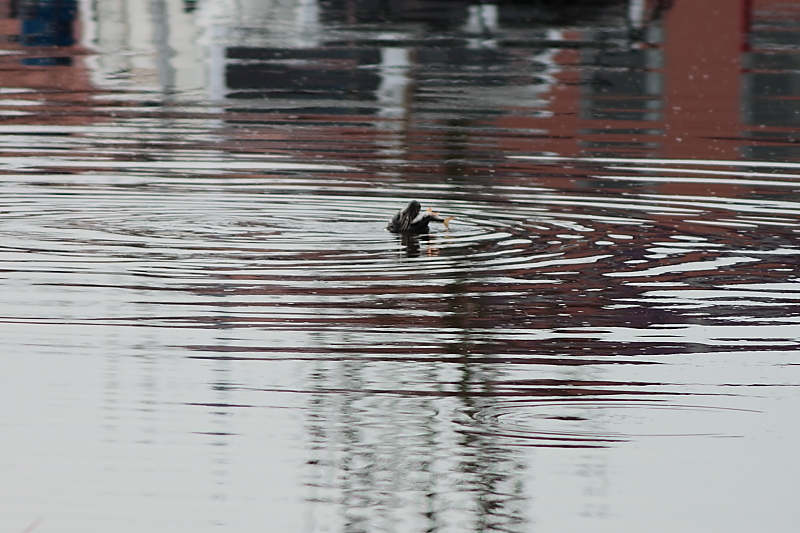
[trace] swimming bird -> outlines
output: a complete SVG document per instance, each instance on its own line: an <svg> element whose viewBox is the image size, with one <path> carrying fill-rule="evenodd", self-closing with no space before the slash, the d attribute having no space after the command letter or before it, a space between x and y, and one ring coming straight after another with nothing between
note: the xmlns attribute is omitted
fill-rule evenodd
<svg viewBox="0 0 800 533"><path fill-rule="evenodd" d="M392 219L387 226L388 230L394 233L424 233L428 232L430 221L442 222L448 230L449 228L449 222L453 217L442 218L430 208L425 212L420 215L421 206L418 201L412 199L406 207L398 212Z"/></svg>

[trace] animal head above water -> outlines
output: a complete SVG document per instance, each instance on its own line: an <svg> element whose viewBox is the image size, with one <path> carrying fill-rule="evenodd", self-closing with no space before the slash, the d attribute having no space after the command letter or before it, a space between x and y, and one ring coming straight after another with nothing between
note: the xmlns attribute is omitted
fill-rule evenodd
<svg viewBox="0 0 800 533"><path fill-rule="evenodd" d="M413 200L400 212L405 214L408 218L408 219L413 221L417 216L421 210L421 205L417 200Z"/></svg>
<svg viewBox="0 0 800 533"><path fill-rule="evenodd" d="M417 200L413 200L408 203L408 205L397 213L392 219L387 226L387 230L397 233L411 231L413 223L421 210L421 205Z"/></svg>

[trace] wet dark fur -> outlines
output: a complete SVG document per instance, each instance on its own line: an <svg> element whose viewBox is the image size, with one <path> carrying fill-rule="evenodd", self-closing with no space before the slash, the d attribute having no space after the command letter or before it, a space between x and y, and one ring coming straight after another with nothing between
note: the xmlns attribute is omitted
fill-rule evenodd
<svg viewBox="0 0 800 533"><path fill-rule="evenodd" d="M408 205L394 216L387 226L388 230L394 233L427 233L429 229L429 222L434 221L446 223L449 219L444 219L429 211L420 215L421 206L418 201L412 200Z"/></svg>

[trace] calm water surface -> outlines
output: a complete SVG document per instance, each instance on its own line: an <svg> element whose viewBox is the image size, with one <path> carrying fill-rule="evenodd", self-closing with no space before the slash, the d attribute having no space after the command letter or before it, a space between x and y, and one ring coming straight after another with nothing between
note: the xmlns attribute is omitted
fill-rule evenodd
<svg viewBox="0 0 800 533"><path fill-rule="evenodd" d="M291 1L12 2L0 0L0 269L0 398L0 527L9 532L151 531L336 532L791 531L800 519L799 411L800 407L800 165L797 70L800 63L800 8L763 1L637 2L524 3ZM384 230L387 220L412 198L455 220L422 236L399 237Z"/></svg>

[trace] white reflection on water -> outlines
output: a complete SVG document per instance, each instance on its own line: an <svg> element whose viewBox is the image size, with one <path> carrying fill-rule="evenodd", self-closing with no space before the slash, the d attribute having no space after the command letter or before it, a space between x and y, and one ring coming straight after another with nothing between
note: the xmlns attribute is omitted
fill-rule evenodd
<svg viewBox="0 0 800 533"><path fill-rule="evenodd" d="M211 174L221 170L234 171L240 170L325 171L348 170L348 167L340 165L300 163L281 161L217 161L205 159L201 161L181 161L177 160L161 161L131 161L99 160L95 159L85 160L71 158L35 157L16 158L0 157L0 164L10 170L32 168L120 168L133 171L140 169L155 169L171 171L198 170Z"/></svg>
<svg viewBox="0 0 800 533"><path fill-rule="evenodd" d="M578 161L589 161L604 164L620 164L633 165L637 164L658 165L684 165L702 167L706 166L764 168L800 169L800 163L775 161L766 162L749 160L745 161L739 160L714 160L692 159L675 159L651 158L642 159L630 158L588 157L576 158L553 156L529 155L507 155L511 159L519 159L539 161L571 162ZM664 168L658 171L659 167L625 167L652 172L663 172ZM617 168L610 166L606 168ZM712 170L711 174L716 174ZM689 170L690 174L694 172Z"/></svg>

